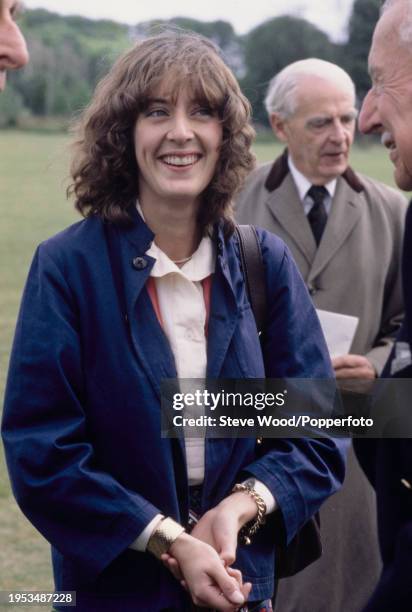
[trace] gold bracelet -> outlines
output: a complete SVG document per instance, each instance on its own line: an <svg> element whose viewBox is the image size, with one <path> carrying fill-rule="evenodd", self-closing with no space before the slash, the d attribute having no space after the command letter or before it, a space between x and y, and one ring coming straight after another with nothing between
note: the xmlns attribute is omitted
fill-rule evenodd
<svg viewBox="0 0 412 612"><path fill-rule="evenodd" d="M239 536L243 544L247 545L251 545L251 537L255 535L258 530L265 522L265 517L267 509L263 499L249 484L241 484L239 483L234 486L231 493L240 492L244 492L251 496L255 502L257 507L257 514L252 524L248 527L250 522L243 526L239 532Z"/></svg>
<svg viewBox="0 0 412 612"><path fill-rule="evenodd" d="M179 523L170 518L165 518L160 523L151 536L147 545L147 550L153 554L156 558L160 559L162 554L167 552L175 541L185 530Z"/></svg>

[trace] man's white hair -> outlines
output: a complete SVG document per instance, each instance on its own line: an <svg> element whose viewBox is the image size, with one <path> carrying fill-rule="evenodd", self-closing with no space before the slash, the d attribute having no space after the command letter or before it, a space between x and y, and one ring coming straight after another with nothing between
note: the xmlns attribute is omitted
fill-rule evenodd
<svg viewBox="0 0 412 612"><path fill-rule="evenodd" d="M381 15L382 15L394 6L402 3L405 7L405 14L399 24L398 29L399 39L402 44L409 47L412 53L412 0L386 0L381 8Z"/></svg>
<svg viewBox="0 0 412 612"><path fill-rule="evenodd" d="M318 77L334 84L341 86L343 91L350 93L355 101L355 86L349 75L341 68L333 63L316 58L300 60L288 65L271 80L265 100L265 106L269 116L274 113L278 114L284 119L293 115L297 107L297 102L296 91L299 84L304 78L311 77Z"/></svg>

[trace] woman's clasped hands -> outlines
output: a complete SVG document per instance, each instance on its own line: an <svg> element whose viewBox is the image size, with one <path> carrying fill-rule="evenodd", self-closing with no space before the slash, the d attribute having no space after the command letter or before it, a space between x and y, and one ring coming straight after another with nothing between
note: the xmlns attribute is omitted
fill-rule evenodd
<svg viewBox="0 0 412 612"><path fill-rule="evenodd" d="M235 560L239 530L256 515L256 503L247 495L239 491L227 497L219 504L204 514L190 534L182 533L169 549L169 553L162 556L162 561L190 594L193 601L198 606L211 607L223 612L231 612L238 609L247 601L252 587L251 583L243 583L241 572L231 567Z"/></svg>

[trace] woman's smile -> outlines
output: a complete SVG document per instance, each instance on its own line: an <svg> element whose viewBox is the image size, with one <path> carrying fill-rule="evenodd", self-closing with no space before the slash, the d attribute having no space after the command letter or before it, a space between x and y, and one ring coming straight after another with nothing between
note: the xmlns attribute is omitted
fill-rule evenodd
<svg viewBox="0 0 412 612"><path fill-rule="evenodd" d="M193 167L201 158L202 156L201 154L188 152L189 153L185 153L170 153L159 157L160 161L161 161L166 165L172 168L184 169Z"/></svg>

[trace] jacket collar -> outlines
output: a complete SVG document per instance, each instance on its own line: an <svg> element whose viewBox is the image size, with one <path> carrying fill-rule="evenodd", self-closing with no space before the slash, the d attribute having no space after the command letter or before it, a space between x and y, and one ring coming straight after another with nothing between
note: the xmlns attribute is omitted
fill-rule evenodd
<svg viewBox="0 0 412 612"><path fill-rule="evenodd" d="M122 235L133 245L135 255L143 255L149 248L154 238L154 234L150 229L142 218L137 209L133 204L128 211L131 218L131 223L125 227L120 229L119 232Z"/></svg>
<svg viewBox="0 0 412 612"><path fill-rule="evenodd" d="M299 198L298 193L287 163L287 150L273 165L267 180L265 186L274 189L267 194L266 205L288 236L287 242L293 242L306 259L310 270L306 281L310 282L315 279L345 242L355 226L361 218L364 201L363 193L364 189L356 174L349 168L342 176L338 177L333 203L326 228L320 244L317 248L309 225Z"/></svg>
<svg viewBox="0 0 412 612"><path fill-rule="evenodd" d="M137 355L156 391L160 394L160 383L163 378L176 378L176 370L172 353L152 307L148 293L143 290L156 260L146 254L155 236L144 222L136 210L132 210L133 225L123 229L109 228L118 235L119 268L123 275L123 288L125 300L126 315L130 330L131 340ZM218 224L214 230L213 239L217 247L216 265L212 285L208 337L208 377L218 377L222 367L237 323L238 307L232 277L236 270L236 261L231 243L225 240L222 224ZM139 317L136 316L136 305L139 301ZM150 356L147 354L150 347Z"/></svg>
<svg viewBox="0 0 412 612"><path fill-rule="evenodd" d="M276 159L269 173L265 182L265 186L268 191L271 192L278 188L289 173L288 158L288 151L286 147L281 156ZM355 192L359 193L364 190L364 185L359 177L349 165L345 171L341 176Z"/></svg>

